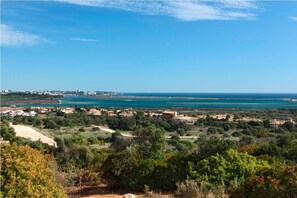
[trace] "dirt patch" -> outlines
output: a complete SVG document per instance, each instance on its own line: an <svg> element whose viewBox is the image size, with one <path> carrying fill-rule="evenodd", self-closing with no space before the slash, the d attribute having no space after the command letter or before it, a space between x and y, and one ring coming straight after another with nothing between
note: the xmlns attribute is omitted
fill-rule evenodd
<svg viewBox="0 0 297 198"><path fill-rule="evenodd" d="M18 136L31 139L31 140L35 141L39 140L44 143L54 146L56 146L56 142L52 139L44 135L37 131L33 128L29 126L19 125L14 125L11 123L9 123L10 127L11 127L15 130L16 134L16 136Z"/></svg>
<svg viewBox="0 0 297 198"><path fill-rule="evenodd" d="M113 191L108 188L109 187L104 186L100 186L98 187L91 187L77 188L67 189L68 195L71 198L123 198L123 195L129 193L135 194L137 198L143 198L147 197L142 192L138 193L121 190L122 191ZM171 194L165 194L157 193L153 193L151 197L150 195L151 198L172 198L175 197Z"/></svg>

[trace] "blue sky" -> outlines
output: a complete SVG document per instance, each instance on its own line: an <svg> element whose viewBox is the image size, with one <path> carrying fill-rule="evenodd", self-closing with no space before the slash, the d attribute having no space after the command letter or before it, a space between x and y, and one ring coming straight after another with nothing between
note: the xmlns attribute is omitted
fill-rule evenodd
<svg viewBox="0 0 297 198"><path fill-rule="evenodd" d="M134 1L118 0L57 0L55 1L3 1L1 11L1 89L30 90L52 89L59 90L106 90L122 92L240 92L297 93L297 2L234 0L196 1L148 1L138 0Z"/></svg>

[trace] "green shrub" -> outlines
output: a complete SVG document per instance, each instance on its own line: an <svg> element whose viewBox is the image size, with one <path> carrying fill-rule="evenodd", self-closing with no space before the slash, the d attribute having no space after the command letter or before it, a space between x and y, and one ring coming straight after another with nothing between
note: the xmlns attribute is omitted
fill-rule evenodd
<svg viewBox="0 0 297 198"><path fill-rule="evenodd" d="M79 128L78 132L79 131L80 132L84 132L87 131L83 128Z"/></svg>
<svg viewBox="0 0 297 198"><path fill-rule="evenodd" d="M100 128L98 127L93 127L92 130L92 131L96 132L94 131L100 131Z"/></svg>
<svg viewBox="0 0 297 198"><path fill-rule="evenodd" d="M16 135L16 134L13 128L9 127L8 123L1 122L0 129L0 138L3 138L3 140L12 141Z"/></svg>
<svg viewBox="0 0 297 198"><path fill-rule="evenodd" d="M229 186L235 184L241 184L248 178L256 173L256 171L262 168L269 167L268 163L266 161L260 160L246 153L240 153L232 149L231 149L221 155L217 154L203 160L199 162L193 166L190 172L190 178L208 182L215 185L222 185Z"/></svg>
<svg viewBox="0 0 297 198"><path fill-rule="evenodd" d="M292 198L297 196L297 166L289 166L281 163L268 168L259 170L254 176L247 180L243 186L233 192L231 197L243 197L256 198L260 197L277 198Z"/></svg>

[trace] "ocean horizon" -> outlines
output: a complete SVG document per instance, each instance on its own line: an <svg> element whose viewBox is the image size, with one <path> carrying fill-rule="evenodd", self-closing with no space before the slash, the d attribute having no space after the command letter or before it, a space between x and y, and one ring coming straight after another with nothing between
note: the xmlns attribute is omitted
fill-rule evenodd
<svg viewBox="0 0 297 198"><path fill-rule="evenodd" d="M221 99L228 98L254 98L252 99L259 98L270 98L275 99L273 98L292 99L297 99L297 93L198 93L192 92L194 93L188 92L180 92L182 93L176 92L123 92L118 93L122 96L132 96L153 97L191 97L200 98L198 97L205 98L223 98Z"/></svg>

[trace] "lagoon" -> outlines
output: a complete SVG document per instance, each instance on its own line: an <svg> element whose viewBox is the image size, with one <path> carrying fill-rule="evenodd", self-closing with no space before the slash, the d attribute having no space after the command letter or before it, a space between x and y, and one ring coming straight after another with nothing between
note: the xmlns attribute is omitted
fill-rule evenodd
<svg viewBox="0 0 297 198"><path fill-rule="evenodd" d="M67 96L60 99L62 103L57 106L66 107L81 106L94 107L92 106L103 107L128 108L179 108L211 109L278 109L282 108L291 109L297 109L297 102L293 102L297 100L297 94L268 94L228 93L123 93L115 97L109 96L101 97L79 96Z"/></svg>

